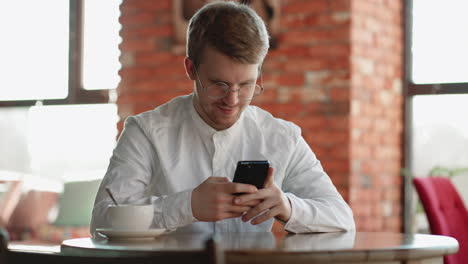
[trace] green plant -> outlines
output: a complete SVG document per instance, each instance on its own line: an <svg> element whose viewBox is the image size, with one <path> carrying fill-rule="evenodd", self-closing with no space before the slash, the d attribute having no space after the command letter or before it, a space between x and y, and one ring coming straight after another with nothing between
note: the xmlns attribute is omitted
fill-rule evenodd
<svg viewBox="0 0 468 264"><path fill-rule="evenodd" d="M468 173L468 168L456 168L452 169L445 167L437 166L433 168L432 168L429 173L429 176L445 176L449 178L451 178L455 176L463 174Z"/></svg>

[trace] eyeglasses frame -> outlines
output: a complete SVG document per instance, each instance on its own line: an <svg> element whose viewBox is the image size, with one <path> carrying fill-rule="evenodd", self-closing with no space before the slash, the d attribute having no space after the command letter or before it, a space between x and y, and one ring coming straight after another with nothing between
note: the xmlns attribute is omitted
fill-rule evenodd
<svg viewBox="0 0 468 264"><path fill-rule="evenodd" d="M243 99L239 98L239 100L246 101L251 101L257 96L263 93L264 89L263 82L263 77L262 73L261 66L258 67L259 75L256 79L260 78L260 85L256 83L255 84L255 85L260 87L260 92L257 94L254 93L251 99ZM231 87L231 86L226 83L221 81L217 81L216 83L221 83L225 85L226 85L227 89L225 89L225 91L224 96L218 98L214 98L208 95L209 98L213 100L219 100L224 98L228 96L229 92L239 92L241 88L234 90ZM206 90L198 74L198 72L195 66L193 67L194 71L198 81L204 91L206 91Z"/></svg>

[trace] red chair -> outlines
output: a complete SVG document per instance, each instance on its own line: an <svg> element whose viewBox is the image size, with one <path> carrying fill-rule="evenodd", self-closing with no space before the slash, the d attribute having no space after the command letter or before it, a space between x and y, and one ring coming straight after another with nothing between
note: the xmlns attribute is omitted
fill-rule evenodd
<svg viewBox="0 0 468 264"><path fill-rule="evenodd" d="M459 249L458 253L444 257L444 264L464 264L468 263L468 212L459 194L451 182L448 178L434 177L427 177L423 178L414 178L413 183L426 213L432 234L439 235L449 236L458 240L459 245Z"/></svg>

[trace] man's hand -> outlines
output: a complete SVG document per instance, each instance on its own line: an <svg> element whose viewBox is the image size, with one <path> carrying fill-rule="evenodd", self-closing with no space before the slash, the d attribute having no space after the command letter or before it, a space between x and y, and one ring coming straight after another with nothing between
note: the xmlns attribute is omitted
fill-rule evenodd
<svg viewBox="0 0 468 264"><path fill-rule="evenodd" d="M241 205L234 205L234 198L238 197L233 193L245 193L252 194L257 192L257 188L252 185L231 182L227 177L210 177L193 190L191 202L193 216L200 221L207 221L207 222L223 220L223 219L239 217L253 206L257 204L253 201L245 202Z"/></svg>
<svg viewBox="0 0 468 264"><path fill-rule="evenodd" d="M273 217L275 217L283 222L287 222L291 215L291 206L289 200L279 187L273 182L273 168L270 167L268 173L265 183L264 188L255 193L247 194L235 198L235 205L244 206L250 204L254 201L262 201L249 210L242 216L242 220L246 222L254 218L251 223L255 225L263 222Z"/></svg>

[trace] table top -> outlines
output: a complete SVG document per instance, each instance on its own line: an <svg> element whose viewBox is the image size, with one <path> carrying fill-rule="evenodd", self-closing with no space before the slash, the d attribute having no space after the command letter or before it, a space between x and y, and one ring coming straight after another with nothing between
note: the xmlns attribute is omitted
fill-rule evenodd
<svg viewBox="0 0 468 264"><path fill-rule="evenodd" d="M345 232L302 234L289 234L285 236L275 236L272 232L245 233L220 233L220 244L228 258L231 255L238 255L261 256L277 260L285 256L307 256L307 260L320 259L348 261L367 261L372 260L381 261L402 260L440 257L444 255L452 254L458 252L458 242L451 237L420 234L408 234L373 232ZM158 254L162 252L178 252L183 253L198 252L203 250L205 241L213 235L209 233L192 233L188 234L168 233L157 237L153 240L137 241L114 241L103 238L99 239L85 238L66 240L62 243L61 248L62 253L79 255L126 256L132 256Z"/></svg>

